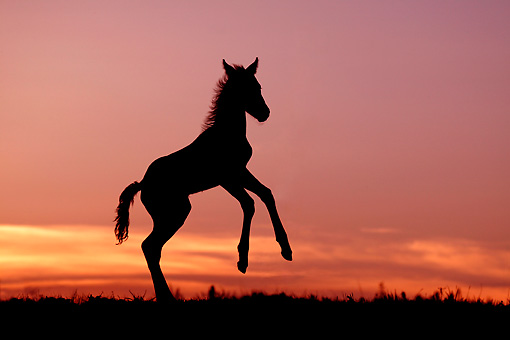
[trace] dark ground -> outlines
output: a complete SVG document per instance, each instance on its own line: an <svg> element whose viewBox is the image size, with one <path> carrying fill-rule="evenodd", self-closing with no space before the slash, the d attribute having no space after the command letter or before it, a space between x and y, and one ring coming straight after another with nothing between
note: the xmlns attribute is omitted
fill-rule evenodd
<svg viewBox="0 0 510 340"><path fill-rule="evenodd" d="M331 338L368 338L390 335L398 338L433 337L438 339L464 336L489 338L493 336L506 337L510 323L510 307L509 303L463 299L453 293L425 298L419 296L409 299L404 295L380 294L371 300L346 298L331 300L311 296L303 298L284 295L269 295L258 293L241 297L222 296L211 290L207 298L188 300L180 300L170 305L161 305L154 301L136 297L126 299L98 296L65 298L43 297L37 299L15 298L0 302L0 334L12 334L4 339L47 335L65 338L84 337L104 338L114 336L173 338L232 337L253 337L285 338L312 335L314 339Z"/></svg>

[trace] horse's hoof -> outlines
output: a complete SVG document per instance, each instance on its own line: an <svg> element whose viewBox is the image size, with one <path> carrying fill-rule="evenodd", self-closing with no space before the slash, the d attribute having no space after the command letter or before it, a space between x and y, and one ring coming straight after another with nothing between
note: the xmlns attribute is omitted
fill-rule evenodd
<svg viewBox="0 0 510 340"><path fill-rule="evenodd" d="M292 261L292 251L289 243L286 237L284 238L277 238L276 240L280 246L281 250L281 254L282 256L285 260Z"/></svg>
<svg viewBox="0 0 510 340"><path fill-rule="evenodd" d="M284 259L288 261L292 261L292 252L289 248L288 250L282 250L281 254Z"/></svg>
<svg viewBox="0 0 510 340"><path fill-rule="evenodd" d="M240 261L237 262L237 267L240 272L244 274L245 274L248 266L248 264Z"/></svg>

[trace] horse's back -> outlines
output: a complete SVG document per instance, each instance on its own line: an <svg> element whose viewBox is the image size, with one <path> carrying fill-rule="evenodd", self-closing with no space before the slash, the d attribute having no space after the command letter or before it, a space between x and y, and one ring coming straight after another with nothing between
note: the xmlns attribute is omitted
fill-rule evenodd
<svg viewBox="0 0 510 340"><path fill-rule="evenodd" d="M189 195L197 192L206 190L219 185L219 174L217 168L212 161L203 156L192 153L193 149L188 146L171 154L159 158L153 161L149 166L142 181L142 191L150 192L165 192L169 195Z"/></svg>
<svg viewBox="0 0 510 340"><path fill-rule="evenodd" d="M150 164L142 181L142 191L166 192L181 195L189 195L197 192L204 191L219 185L223 182L232 178L245 169L253 151L245 137L234 142L225 138L212 128L203 132L189 145L171 154L158 158Z"/></svg>

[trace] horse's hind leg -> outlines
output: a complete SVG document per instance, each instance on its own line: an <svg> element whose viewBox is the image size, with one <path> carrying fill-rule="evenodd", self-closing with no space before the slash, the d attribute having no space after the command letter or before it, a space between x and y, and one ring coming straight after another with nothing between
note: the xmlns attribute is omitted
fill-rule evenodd
<svg viewBox="0 0 510 340"><path fill-rule="evenodd" d="M177 231L183 224L191 209L191 205L188 198L185 199L173 200L164 205L158 202L157 206L145 204L147 209L153 220L154 225L153 230L149 235L142 243L142 250L146 259L147 263L152 278L157 302L169 302L175 300L168 286L160 266L161 253L164 245Z"/></svg>

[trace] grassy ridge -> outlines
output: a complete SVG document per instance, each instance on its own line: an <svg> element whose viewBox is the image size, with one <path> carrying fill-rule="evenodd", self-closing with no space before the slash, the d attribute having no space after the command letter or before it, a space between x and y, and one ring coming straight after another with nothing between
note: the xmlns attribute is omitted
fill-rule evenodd
<svg viewBox="0 0 510 340"><path fill-rule="evenodd" d="M420 333L440 334L445 335L448 331L457 336L462 332L471 335L479 329L487 337L492 330L505 329L510 322L510 303L463 298L458 291L439 291L429 297L417 296L409 298L403 293L399 295L382 291L372 299L355 299L350 296L339 299L320 298L315 296L299 297L282 294L271 295L259 293L238 297L216 292L212 286L207 295L196 299L180 300L170 305L162 305L142 297L120 298L104 296L19 298L0 301L0 321L4 329L21 329L19 325L40 325L32 328L39 334L45 330L52 334L56 331L75 331L114 335L122 332L146 335L152 332L171 332L176 329L185 329L195 334L222 334L226 332L240 332L263 335L268 332L282 336L306 333L321 334L343 334L348 330L356 330L359 335L400 334L419 329Z"/></svg>

